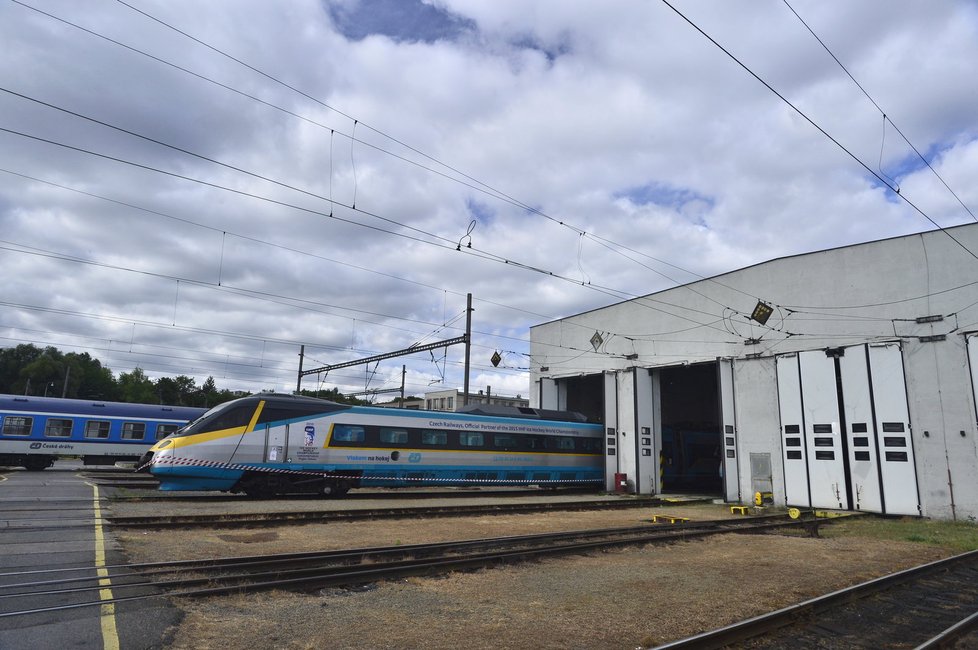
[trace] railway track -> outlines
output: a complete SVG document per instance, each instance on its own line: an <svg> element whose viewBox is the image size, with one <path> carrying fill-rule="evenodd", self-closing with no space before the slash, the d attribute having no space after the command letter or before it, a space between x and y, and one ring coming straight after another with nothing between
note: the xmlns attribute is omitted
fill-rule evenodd
<svg viewBox="0 0 978 650"><path fill-rule="evenodd" d="M657 499L630 499L626 500L596 500L564 502L508 503L477 505L406 507L254 513L235 513L196 515L145 516L122 516L105 518L105 522L116 528L188 528L211 527L250 527L289 524L318 523L386 519L452 517L568 511L627 509L661 506L668 502Z"/></svg>
<svg viewBox="0 0 978 650"><path fill-rule="evenodd" d="M725 627L657 647L657 650L702 650L716 648L919 648L976 647L972 645L955 646L958 640L978 629L978 550L889 575Z"/></svg>
<svg viewBox="0 0 978 650"><path fill-rule="evenodd" d="M789 520L783 514L677 525L652 525L518 536L389 547L122 565L107 567L114 598L101 599L99 589L103 589L90 566L1 574L0 602L15 602L18 608L0 612L0 620L58 611L162 597L198 597L276 589L305 591L356 585L420 575L429 575L522 562L542 557L584 553L628 545L669 542L725 533L761 533L787 527L810 526L826 522L811 520Z"/></svg>

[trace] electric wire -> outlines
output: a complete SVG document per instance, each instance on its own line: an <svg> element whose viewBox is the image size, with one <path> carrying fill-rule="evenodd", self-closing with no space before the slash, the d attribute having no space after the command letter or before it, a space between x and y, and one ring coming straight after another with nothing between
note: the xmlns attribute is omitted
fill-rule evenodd
<svg viewBox="0 0 978 650"><path fill-rule="evenodd" d="M355 139L355 129L358 124L406 148L478 185L477 187L453 177L445 175L445 177L477 190L486 192L491 196L531 212L569 229L583 237L588 236L617 254L627 259L634 260L622 254L618 248L635 251L627 247L604 238L592 236L583 229L553 217L532 206L509 195L465 173L453 166L437 159L393 136L367 124L360 120L330 105L260 69L196 37L157 17L122 0L116 0L121 4L142 15L221 55L302 96L354 122L354 132L351 136L351 157L353 142L362 142ZM174 65L166 61L124 45L90 30L85 30L92 34L169 65ZM700 279L704 277L670 263L648 256L650 258L678 269ZM678 281L646 265L641 265L678 285ZM383 149L378 150L397 157L408 162L414 162ZM727 288L748 295L746 292L718 283ZM213 82L230 90L236 90L218 82ZM208 81L213 80L194 73L190 73ZM280 109L294 116L301 117L285 109ZM690 287L689 289L700 296L704 295ZM440 172L423 166L426 170L436 173ZM13 0L26 7L32 8L18 0ZM191 72L179 66L174 66L182 71ZM58 20L63 20L47 13L41 12ZM67 21L63 21L74 27L79 27ZM257 99L243 92L246 97ZM317 123L321 128L330 128ZM352 205L355 209L355 198ZM279 107L269 104L275 108Z"/></svg>
<svg viewBox="0 0 978 650"><path fill-rule="evenodd" d="M899 128L853 75L811 27L798 13L787 0L782 1L795 16L859 89L881 114L885 123L889 122L906 143L914 152L917 156L940 181L949 192L968 213L975 222L978 218L974 213L953 190L938 172Z"/></svg>
<svg viewBox="0 0 978 650"><path fill-rule="evenodd" d="M910 207L947 236L972 257L978 260L978 255L932 218L913 202L895 188L881 176L811 118L727 49L675 7L667 0L660 0L665 5L730 58L734 62L788 106L795 112L879 181L893 192Z"/></svg>
<svg viewBox="0 0 978 650"><path fill-rule="evenodd" d="M547 272L545 270L539 269L533 269L536 270L539 272ZM518 266L518 263L512 262L507 260L506 263L513 264L517 264ZM716 304L723 304L716 301L713 301L718 303ZM525 264L524 266L525 268L529 268L530 267L525 267ZM23 3L19 3L17 4L21 4ZM123 4L125 4L124 2ZM736 311L735 309L734 311ZM739 313L738 311L737 313ZM15 1L16 1L17 0L15 0ZM667 4L668 4L668 3L667 2ZM817 125L816 124L816 126L817 126ZM935 223L935 225L936 225L936 224ZM938 227L939 227L939 226L938 225ZM942 228L942 230L943 230L943 229ZM953 237L952 238L953 240ZM970 251L969 250L969 252L970 252ZM677 266L677 268L678 268L678 267ZM552 274L551 273L551 275L552 275ZM573 281L573 280L572 279L572 281ZM746 295L746 294L745 293L745 295ZM675 305L674 304L674 306L675 306ZM695 322L695 321L694 320L694 322Z"/></svg>

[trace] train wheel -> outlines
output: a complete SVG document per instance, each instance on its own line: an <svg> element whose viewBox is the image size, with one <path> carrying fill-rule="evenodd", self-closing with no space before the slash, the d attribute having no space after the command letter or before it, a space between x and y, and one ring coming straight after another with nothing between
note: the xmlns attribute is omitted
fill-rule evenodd
<svg viewBox="0 0 978 650"><path fill-rule="evenodd" d="M239 482L240 489L249 497L259 499L265 499L272 498L281 492L285 491L277 476L252 475L244 478Z"/></svg>
<svg viewBox="0 0 978 650"><path fill-rule="evenodd" d="M346 494L350 490L350 485L344 481L339 482L327 480L323 484L320 493L323 497L331 498L340 497Z"/></svg>

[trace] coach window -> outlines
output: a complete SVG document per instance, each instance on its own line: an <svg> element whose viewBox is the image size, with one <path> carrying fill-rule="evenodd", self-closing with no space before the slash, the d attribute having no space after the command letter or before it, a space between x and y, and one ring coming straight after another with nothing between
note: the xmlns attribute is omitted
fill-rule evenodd
<svg viewBox="0 0 978 650"><path fill-rule="evenodd" d="M15 416L6 416L3 421L3 426L2 431L3 435L18 436L27 436L31 433L33 421L33 417Z"/></svg>
<svg viewBox="0 0 978 650"><path fill-rule="evenodd" d="M145 423L125 422L123 425L121 438L125 440L143 440L145 436Z"/></svg>
<svg viewBox="0 0 978 650"><path fill-rule="evenodd" d="M447 431L435 430L423 430L421 436L421 445L438 446L447 446L448 442L448 435Z"/></svg>
<svg viewBox="0 0 978 650"><path fill-rule="evenodd" d="M339 424L334 426L332 439L337 442L363 442L365 439L365 430L362 426L344 425Z"/></svg>
<svg viewBox="0 0 978 650"><path fill-rule="evenodd" d="M70 437L72 430L73 421L69 419L53 418L49 418L46 423L45 428L45 436L50 437Z"/></svg>
<svg viewBox="0 0 978 650"><path fill-rule="evenodd" d="M156 431L156 441L161 440L171 434L175 432L179 428L178 425L170 424L158 424Z"/></svg>
<svg viewBox="0 0 978 650"><path fill-rule="evenodd" d="M519 446L519 442L516 437L517 436L506 434L494 434L494 446L497 448L501 448L509 450L515 449Z"/></svg>
<svg viewBox="0 0 978 650"><path fill-rule="evenodd" d="M482 433L470 432L459 432L459 444L464 447L482 447L484 444L484 437Z"/></svg>
<svg viewBox="0 0 978 650"><path fill-rule="evenodd" d="M91 420L86 422L85 429L85 438L105 439L109 437L110 427L110 422L104 421Z"/></svg>
<svg viewBox="0 0 978 650"><path fill-rule="evenodd" d="M389 444L404 445L408 443L408 431L404 429L398 429L382 427L379 433L379 439L381 443Z"/></svg>
<svg viewBox="0 0 978 650"><path fill-rule="evenodd" d="M557 438L557 449L564 451L574 451L575 447L574 442L574 438L562 436Z"/></svg>
<svg viewBox="0 0 978 650"><path fill-rule="evenodd" d="M583 451L586 453L602 453L602 441L598 438L583 438L582 440Z"/></svg>
<svg viewBox="0 0 978 650"><path fill-rule="evenodd" d="M547 449L547 439L543 437L537 436L527 436L526 442L527 446L530 450L537 451L543 451Z"/></svg>

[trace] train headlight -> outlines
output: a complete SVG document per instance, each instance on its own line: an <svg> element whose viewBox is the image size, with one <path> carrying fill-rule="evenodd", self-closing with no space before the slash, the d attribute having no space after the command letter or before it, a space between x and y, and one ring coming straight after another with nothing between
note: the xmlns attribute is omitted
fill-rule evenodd
<svg viewBox="0 0 978 650"><path fill-rule="evenodd" d="M172 445L173 441L170 439L165 439L158 442L152 447L151 446L150 452L154 452L162 450Z"/></svg>

